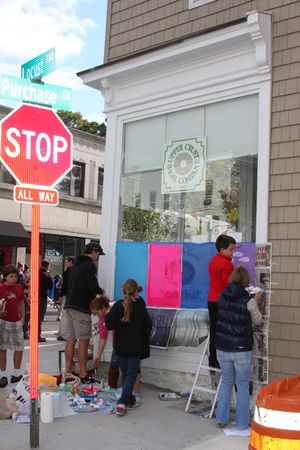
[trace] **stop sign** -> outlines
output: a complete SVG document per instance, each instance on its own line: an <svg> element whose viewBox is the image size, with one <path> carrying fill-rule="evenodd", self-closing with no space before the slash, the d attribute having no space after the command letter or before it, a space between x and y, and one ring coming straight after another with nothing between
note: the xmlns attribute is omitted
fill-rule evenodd
<svg viewBox="0 0 300 450"><path fill-rule="evenodd" d="M0 156L3 163L20 184L43 186L51 187L57 183L72 167L72 134L53 110L43 107L23 104L0 121Z"/></svg>

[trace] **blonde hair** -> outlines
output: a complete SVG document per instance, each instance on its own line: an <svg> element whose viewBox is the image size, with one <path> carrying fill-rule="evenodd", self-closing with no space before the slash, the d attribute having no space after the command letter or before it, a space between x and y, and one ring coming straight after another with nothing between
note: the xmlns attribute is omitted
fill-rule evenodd
<svg viewBox="0 0 300 450"><path fill-rule="evenodd" d="M250 280L249 274L247 270L243 267L241 266L236 268L235 268L230 277L230 282L236 284L243 286L241 287L245 287L249 286Z"/></svg>
<svg viewBox="0 0 300 450"><path fill-rule="evenodd" d="M132 311L132 301L134 301L134 294L139 290L139 286L135 280L133 279L127 279L122 286L123 293L124 297L124 299L122 303L124 310L124 315L121 320L122 323L130 322L130 315Z"/></svg>

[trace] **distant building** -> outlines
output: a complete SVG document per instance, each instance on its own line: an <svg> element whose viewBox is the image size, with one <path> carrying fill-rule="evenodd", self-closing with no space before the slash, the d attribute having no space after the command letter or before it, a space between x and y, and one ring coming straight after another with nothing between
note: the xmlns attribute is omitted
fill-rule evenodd
<svg viewBox="0 0 300 450"><path fill-rule="evenodd" d="M71 128L73 136L73 168L60 182L55 188L59 191L59 203L58 207L41 206L40 245L40 251L41 257L51 261L51 274L62 273L65 256L82 254L85 243L91 240L99 240L101 228L101 213L104 164L105 138ZM1 213L0 230L0 266L10 263L15 263L20 260L30 265L30 241L31 219L31 205L16 203L13 199L13 187L15 183L14 179L2 164L0 164L0 209ZM9 113L12 109L0 105L0 119Z"/></svg>
<svg viewBox="0 0 300 450"><path fill-rule="evenodd" d="M107 263L101 272L108 292L114 288L115 243L125 239L122 226L126 208L171 210L177 218L177 241L190 240L186 227L193 234L208 217L228 224L232 230L242 234L242 240L260 243L271 242L273 247L272 292L269 345L270 365L270 379L300 373L300 144L300 103L299 84L300 50L299 37L300 1L236 0L148 0L109 0L104 64L78 74L85 84L101 91L105 99L105 112L107 119L106 179L104 188L102 241L107 253ZM166 369L176 364L176 369L184 373L195 369L196 358L190 350L154 355ZM194 168L204 163L202 182L193 183ZM189 144L205 149L199 161L189 150Z"/></svg>

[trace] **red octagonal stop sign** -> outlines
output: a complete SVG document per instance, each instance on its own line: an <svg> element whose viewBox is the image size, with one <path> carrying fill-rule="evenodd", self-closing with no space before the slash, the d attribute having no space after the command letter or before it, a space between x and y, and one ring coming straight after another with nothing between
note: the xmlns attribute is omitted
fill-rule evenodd
<svg viewBox="0 0 300 450"><path fill-rule="evenodd" d="M43 186L51 187L57 183L72 167L72 135L68 129L54 111L44 107L23 104L2 119L0 131L1 135L0 148L1 161L20 184Z"/></svg>

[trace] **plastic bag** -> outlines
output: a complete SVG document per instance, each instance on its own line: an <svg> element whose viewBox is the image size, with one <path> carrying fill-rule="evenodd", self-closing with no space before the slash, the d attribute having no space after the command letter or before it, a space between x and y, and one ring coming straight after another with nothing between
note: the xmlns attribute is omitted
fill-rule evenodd
<svg viewBox="0 0 300 450"><path fill-rule="evenodd" d="M7 398L3 396L0 396L0 419L7 419L11 417L14 411L15 413L18 409L18 407L15 401L11 399Z"/></svg>
<svg viewBox="0 0 300 450"><path fill-rule="evenodd" d="M30 406L30 396L29 391L30 389L29 382L24 379L24 376L17 384L10 393L8 397L9 397L9 399L17 401L25 405Z"/></svg>

